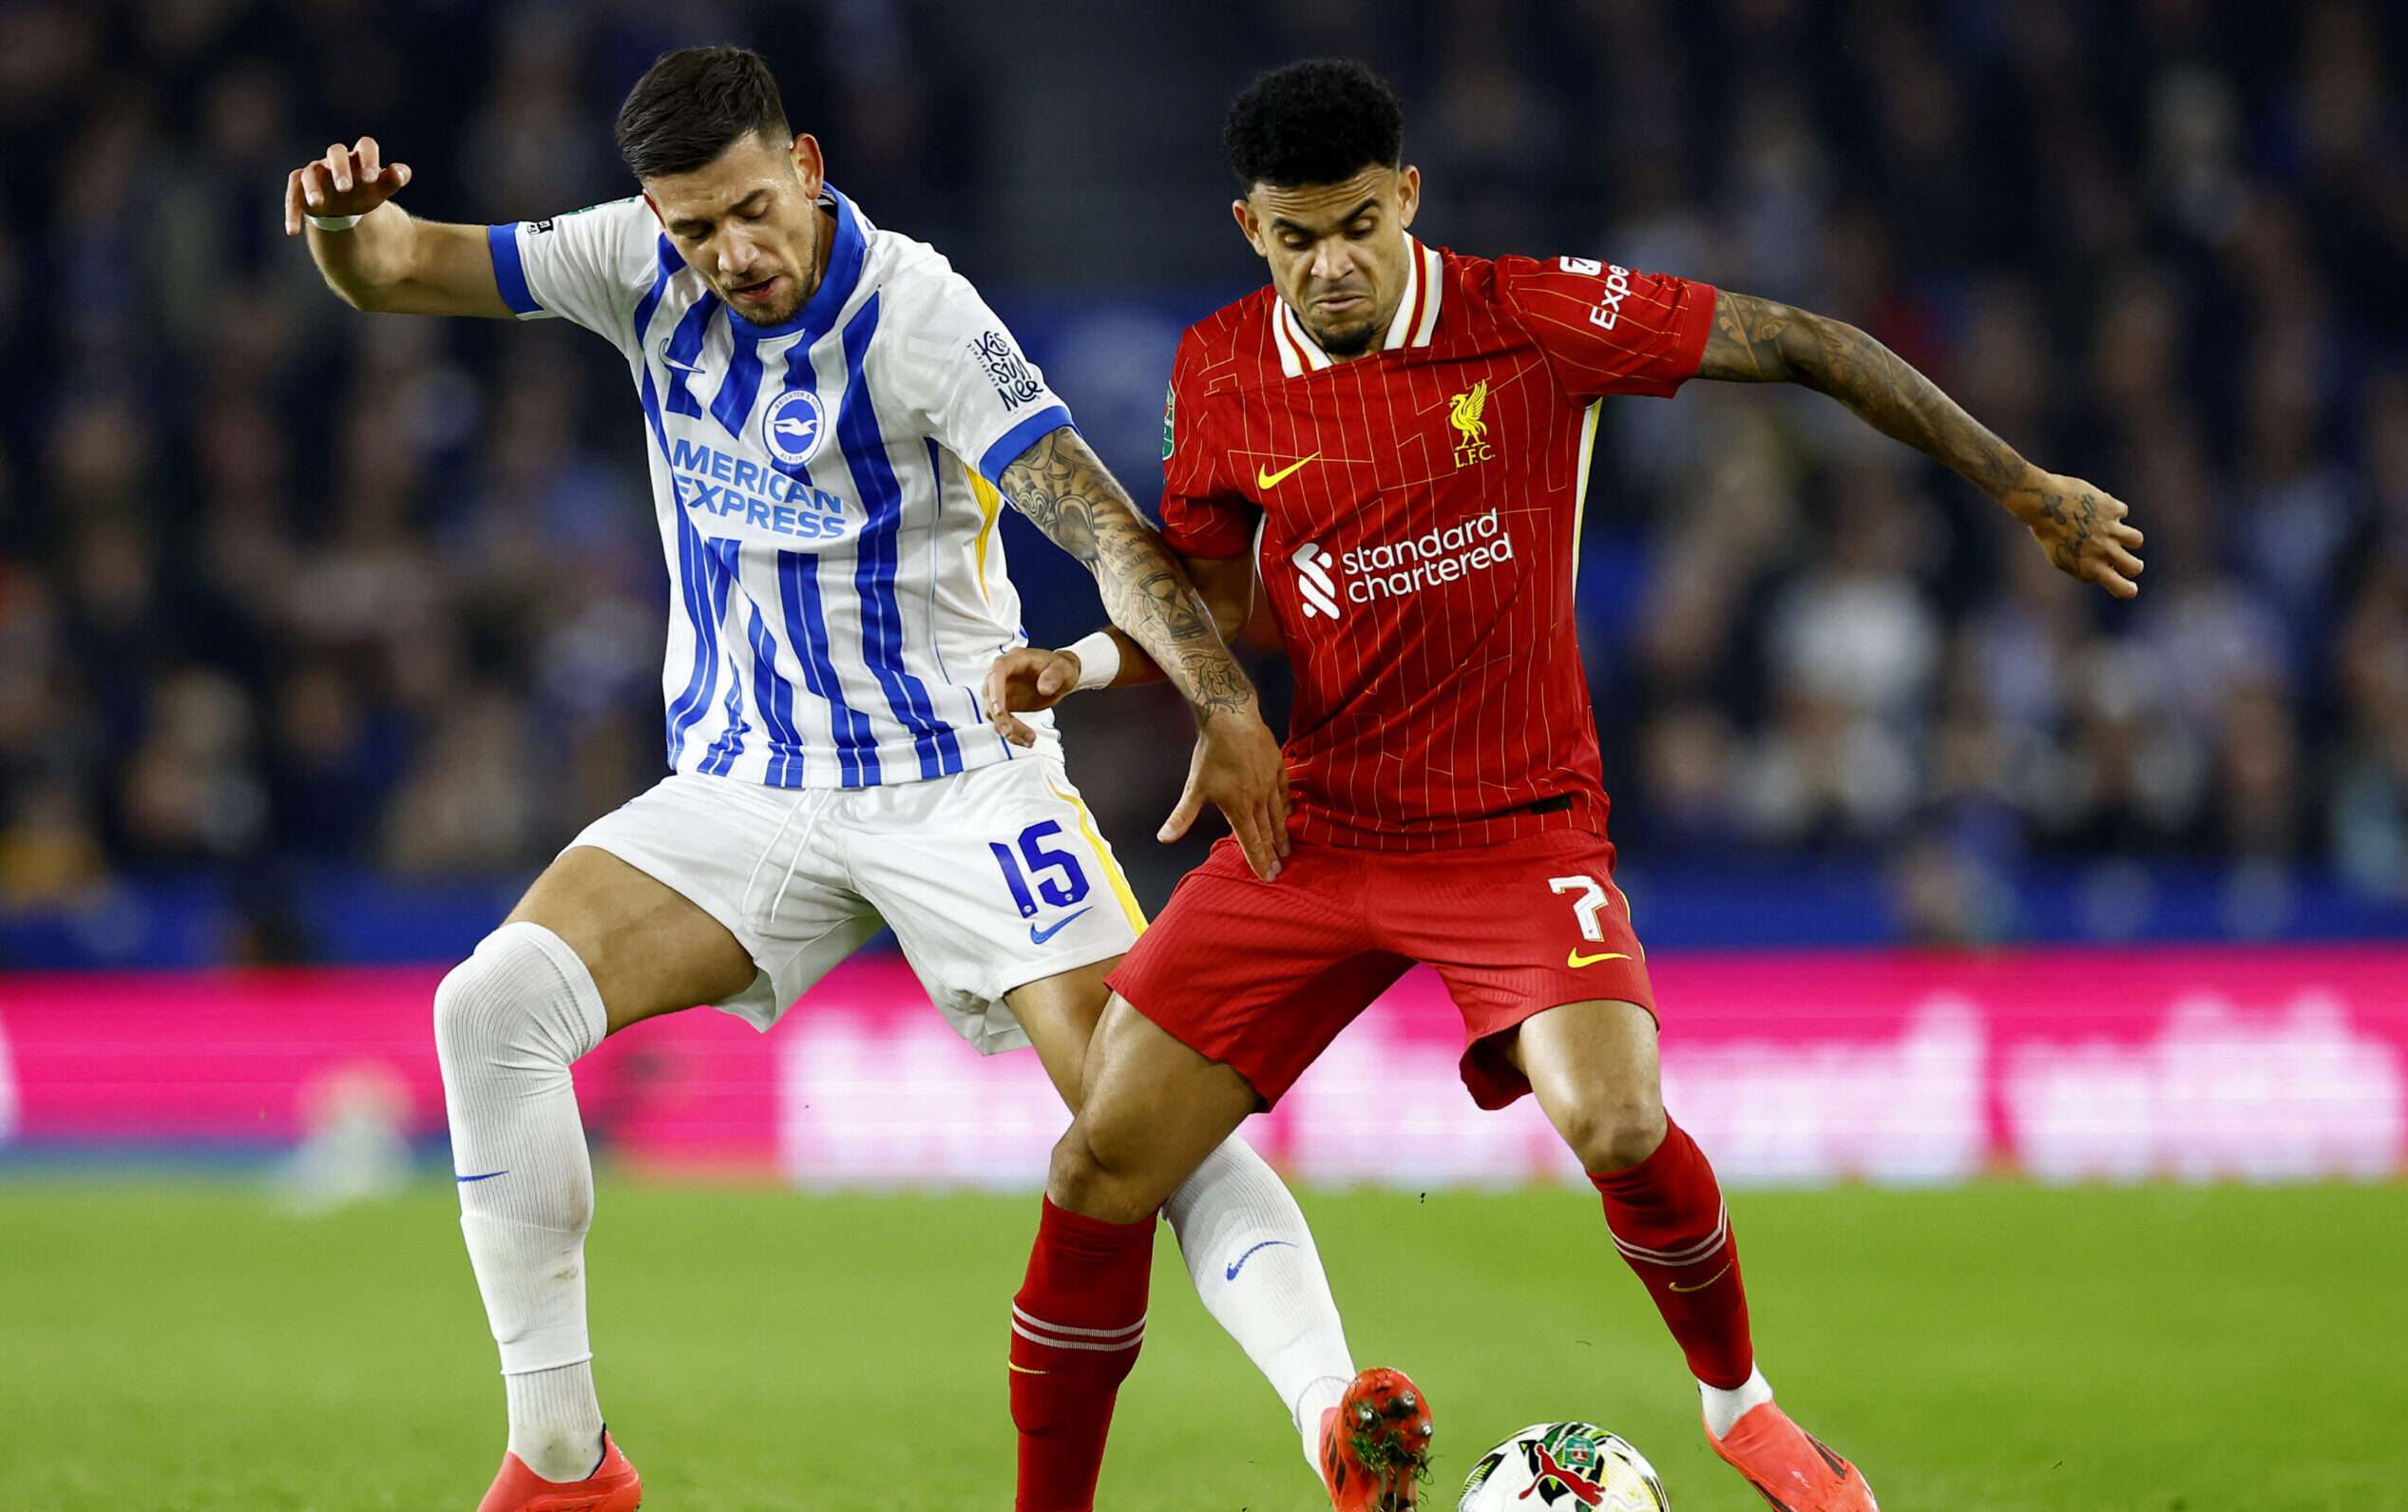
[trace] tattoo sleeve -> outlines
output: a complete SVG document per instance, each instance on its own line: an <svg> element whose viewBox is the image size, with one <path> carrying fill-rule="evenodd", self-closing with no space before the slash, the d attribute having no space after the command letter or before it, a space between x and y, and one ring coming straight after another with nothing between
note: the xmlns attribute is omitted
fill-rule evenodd
<svg viewBox="0 0 2408 1512"><path fill-rule="evenodd" d="M1729 381L1794 383L1835 398L1884 434L1921 450L1998 498L2028 477L2030 467L2016 450L1972 417L1933 382L1866 334L1845 323L1765 299L1725 291L1718 292L1713 321L1697 376Z"/></svg>
<svg viewBox="0 0 2408 1512"><path fill-rule="evenodd" d="M1065 426L1049 432L1005 469L999 483L1003 495L1051 540L1094 572L1107 614L1121 632L1152 660L1183 694L1200 721L1216 713L1245 711L1253 705L1255 690L1235 661L1193 584L1121 488L1075 431Z"/></svg>

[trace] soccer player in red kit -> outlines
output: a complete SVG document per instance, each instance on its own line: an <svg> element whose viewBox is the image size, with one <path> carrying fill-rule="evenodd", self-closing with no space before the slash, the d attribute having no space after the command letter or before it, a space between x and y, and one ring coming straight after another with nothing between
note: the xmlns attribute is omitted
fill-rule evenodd
<svg viewBox="0 0 2408 1512"><path fill-rule="evenodd" d="M1690 377L1801 383L1967 476L2022 521L2060 568L2127 598L2140 566L2124 506L2089 484L2035 469L1885 348L1848 325L1762 300L1581 258L1478 259L1428 247L1409 236L1420 179L1402 160L1402 107L1361 65L1315 61L1264 75L1233 105L1225 137L1244 191L1234 216L1273 281L1188 331L1175 360L1162 528L1226 633L1245 623L1258 572L1294 666L1291 848L1279 876L1262 881L1224 839L1109 980L1117 992L1088 1053L1083 1107L1055 1151L1036 1249L1013 1311L1011 1401L1020 1436L1020 1512L1082 1512L1091 1505L1113 1399L1141 1339L1155 1210L1191 1168L1249 1114L1276 1101L1344 1026L1416 961L1440 973L1466 1020L1462 1080L1483 1108L1532 1092L1597 1187L1614 1244L1644 1283L1698 1379L1711 1445L1785 1512L1874 1508L1863 1476L1786 1416L1755 1364L1738 1257L1711 1166L1660 1103L1655 999L1614 869L1596 730L1577 654L1572 590L1596 406L1614 394L1671 395ZM1427 1405L1398 1371L1370 1370L1324 1420L1323 1470L1338 1512L1412 1506L1426 1464ZM1118 635L1004 657L986 684L999 726L1078 687L1156 678L1142 650Z"/></svg>

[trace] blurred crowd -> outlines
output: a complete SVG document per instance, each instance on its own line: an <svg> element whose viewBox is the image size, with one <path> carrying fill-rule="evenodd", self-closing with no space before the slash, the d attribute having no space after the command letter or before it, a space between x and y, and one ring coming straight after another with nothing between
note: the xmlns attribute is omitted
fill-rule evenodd
<svg viewBox="0 0 2408 1512"><path fill-rule="evenodd" d="M1934 376L2032 460L2116 492L2150 537L2144 594L2129 606L2061 579L1987 499L1812 396L1714 385L1612 408L1592 498L1582 608L1620 840L1655 859L1813 852L1888 868L1911 932L1974 939L2007 931L2012 877L2032 860L2205 858L2259 880L2332 869L2371 895L2408 895L2408 20L2368 0L2252 7L2222 0L1255 0L1229 10L1226 44L1155 60L1229 93L1257 67L1313 52L1363 55L1400 85L1430 197L1420 230L1465 251L1594 254L1797 303L1859 323ZM468 0L0 0L0 912L65 907L115 880L207 867L248 899L238 954L293 954L291 895L333 867L428 877L521 872L659 773L662 576L634 415L612 353L571 329L359 316L333 299L277 221L284 175L331 139L376 128L417 171L413 211L471 221L534 217L628 192L606 129L619 94L659 49L730 37L759 45L871 216L977 263L994 124L958 103L1008 60L966 53L946 0L480 5ZM1149 833L1178 776L1151 722L1081 719L1074 763L1118 833ZM1047 7L1028 3L1011 33L1042 48Z"/></svg>

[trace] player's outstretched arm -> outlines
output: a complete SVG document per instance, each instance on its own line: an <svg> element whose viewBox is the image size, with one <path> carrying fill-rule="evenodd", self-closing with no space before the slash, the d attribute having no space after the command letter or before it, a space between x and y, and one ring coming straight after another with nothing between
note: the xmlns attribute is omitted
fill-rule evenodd
<svg viewBox="0 0 2408 1512"><path fill-rule="evenodd" d="M1761 298L1721 291L1698 373L1703 378L1749 382L1787 381L1836 398L1883 433L1916 448L1982 488L2028 527L2057 568L2123 599L2136 595L2143 534L2126 522L2127 506L2084 480L2046 472L2024 460L1919 372L1866 334L1844 322Z"/></svg>
<svg viewBox="0 0 2408 1512"><path fill-rule="evenodd" d="M1166 674L1128 633L1109 626L1075 646L1055 651L1028 645L1005 653L991 666L984 684L986 709L998 731L1023 747L1034 745L1036 734L1014 714L1050 708L1080 687L1152 685L1165 680ZM1224 643L1233 643L1252 614L1255 571L1252 556L1204 560L1181 556L1175 559L1194 584ZM1110 644L1091 647L1112 662L1091 678L1080 648L1099 640Z"/></svg>
<svg viewBox="0 0 2408 1512"><path fill-rule="evenodd" d="M1053 541L1094 572L1106 611L1127 641L1178 688L1196 718L1199 733L1186 791L1157 837L1167 842L1183 835L1207 800L1222 810L1258 876L1271 878L1288 849L1286 773L1278 743L1261 720L1254 689L1229 650L1223 631L1189 579L1123 489L1072 428L1050 431L1004 469L999 481L1002 493ZM1012 679L1009 672L988 679L989 713L1003 728L1012 703L999 693ZM1078 681L1075 664L1048 699L1052 702Z"/></svg>
<svg viewBox="0 0 2408 1512"><path fill-rule="evenodd" d="M499 293L484 227L416 220L390 201L412 177L407 163L383 163L378 143L365 135L350 147L334 144L324 157L290 173L284 200L287 237L305 235L313 258L329 287L354 307L366 311L509 318L514 315ZM349 229L330 230L309 222L308 217L333 220L359 217Z"/></svg>

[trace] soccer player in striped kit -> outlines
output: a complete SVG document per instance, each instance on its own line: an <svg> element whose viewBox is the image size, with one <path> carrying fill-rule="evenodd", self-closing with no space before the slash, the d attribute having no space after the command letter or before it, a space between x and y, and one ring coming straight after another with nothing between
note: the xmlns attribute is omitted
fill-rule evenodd
<svg viewBox="0 0 2408 1512"><path fill-rule="evenodd" d="M1853 327L1773 303L1587 258L1462 258L1412 238L1420 177L1403 162L1400 103L1360 64L1313 61L1264 75L1232 107L1225 137L1243 191L1234 217L1273 281L1190 329L1175 356L1166 428L1164 529L1228 635L1248 620L1258 573L1293 664L1298 691L1286 754L1295 793L1292 854L1276 881L1255 877L1224 841L1110 979L1117 993L1090 1051L1084 1105L1058 1148L1011 1345L1022 1512L1081 1512L1090 1505L1114 1389L1135 1361L1156 1205L1248 1114L1275 1101L1346 1024L1417 960L1439 971L1466 1020L1462 1080L1483 1108L1533 1092L1600 1193L1612 1241L1648 1289L1698 1381L1711 1445L1785 1512L1870 1512L1874 1499L1855 1468L1787 1419L1755 1363L1737 1254L1712 1169L1660 1103L1655 999L1614 868L1595 723L1579 663L1572 587L1598 403L1621 394L1670 396L1689 378L1794 382L1832 396L1877 429L1953 467L2011 510L2061 569L2124 598L2135 592L2140 536L2103 490L2032 467L1895 355ZM1324 1428L1324 1477L1339 1512L1411 1505L1426 1457L1428 1406L1396 1370L1362 1374ZM986 691L1000 729L1028 739L1016 716L1103 678L1084 642L1076 655L1022 649L998 660ZM1115 683L1155 679L1144 648L1117 634L1105 656ZM1109 1353L1077 1340L1125 1339Z"/></svg>
<svg viewBox="0 0 2408 1512"><path fill-rule="evenodd" d="M1073 1104L1107 973L1145 922L1067 775L1050 730L1021 751L987 726L974 679L1022 637L995 517L1006 498L1095 571L1109 613L1187 695L1200 730L1190 783L1165 837L1214 802L1267 876L1287 846L1281 759L1247 681L1177 566L1072 427L1068 411L966 281L928 246L880 229L825 182L818 144L793 131L764 61L745 49L706 47L664 55L626 97L616 129L640 196L548 220L486 228L417 221L389 201L411 178L366 138L290 176L286 216L334 289L360 309L496 317L564 317L609 339L624 356L644 414L655 502L673 588L664 688L669 777L583 833L437 992L434 1018L468 1246L503 1360L510 1447L479 1512L626 1512L641 1502L640 1479L602 1428L585 1322L583 1252L594 1190L568 1067L609 1031L705 1002L767 1028L816 980L889 924L938 1008L983 1053L1035 1043L1049 1075ZM1232 1139L1166 1206L1206 1306L1264 1370L1295 1418L1308 1459L1353 1368L1313 1243L1292 1198L1257 1156Z"/></svg>

